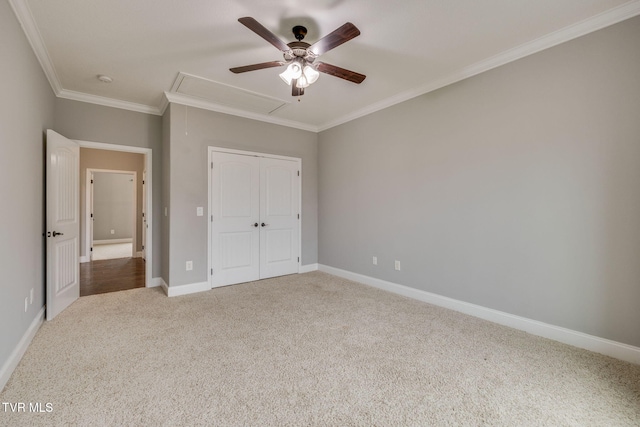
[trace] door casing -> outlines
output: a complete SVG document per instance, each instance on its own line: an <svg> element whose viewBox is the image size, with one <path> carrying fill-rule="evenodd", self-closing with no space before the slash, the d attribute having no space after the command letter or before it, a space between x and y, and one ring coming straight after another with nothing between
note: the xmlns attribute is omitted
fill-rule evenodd
<svg viewBox="0 0 640 427"><path fill-rule="evenodd" d="M143 202L145 206L146 220L147 233L143 242L146 251L145 274L145 287L151 287L156 286L155 282L152 275L153 269L153 202L152 198L153 192L152 184L152 179L147 179L146 198ZM81 148L88 148L111 151L117 151L144 154L144 167L148 177L153 177L152 165L153 161L152 156L152 149L130 146L79 140L75 140Z"/></svg>

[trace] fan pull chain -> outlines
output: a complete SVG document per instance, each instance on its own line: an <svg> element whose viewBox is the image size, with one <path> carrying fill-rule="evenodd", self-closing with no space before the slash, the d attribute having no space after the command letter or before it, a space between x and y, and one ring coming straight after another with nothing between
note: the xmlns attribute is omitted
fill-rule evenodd
<svg viewBox="0 0 640 427"><path fill-rule="evenodd" d="M188 135L188 106L185 106L185 135Z"/></svg>

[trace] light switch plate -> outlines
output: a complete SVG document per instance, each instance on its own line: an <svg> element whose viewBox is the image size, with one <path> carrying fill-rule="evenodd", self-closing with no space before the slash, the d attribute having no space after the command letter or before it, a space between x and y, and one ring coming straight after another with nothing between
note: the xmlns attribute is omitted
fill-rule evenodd
<svg viewBox="0 0 640 427"><path fill-rule="evenodd" d="M197 207L197 216L203 216L203 207Z"/></svg>

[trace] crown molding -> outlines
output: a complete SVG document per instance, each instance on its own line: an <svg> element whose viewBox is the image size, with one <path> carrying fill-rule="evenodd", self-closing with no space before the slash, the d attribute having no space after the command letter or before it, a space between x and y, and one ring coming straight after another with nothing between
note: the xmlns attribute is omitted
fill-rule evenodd
<svg viewBox="0 0 640 427"><path fill-rule="evenodd" d="M169 100L167 96L166 97L166 92L163 92L163 95L161 99L160 104L158 108L160 115L164 115L165 112L169 105Z"/></svg>
<svg viewBox="0 0 640 427"><path fill-rule="evenodd" d="M52 61L29 7L27 0L8 0L42 68L52 88L54 93L57 97L111 107L150 114L157 115L161 115L160 110L156 107L124 101L68 90L63 88Z"/></svg>
<svg viewBox="0 0 640 427"><path fill-rule="evenodd" d="M8 0L34 52L55 94L57 95L62 91L62 86L56 72L50 57L26 0Z"/></svg>
<svg viewBox="0 0 640 427"><path fill-rule="evenodd" d="M283 126L299 129L316 133L318 132L318 127L304 123L275 117L257 113L250 112L229 107L186 95L168 92L165 92L165 96L169 102L217 112L241 117Z"/></svg>
<svg viewBox="0 0 640 427"><path fill-rule="evenodd" d="M63 89L56 95L60 98L95 104L110 107L148 114L161 116L162 114L161 110L157 107L150 106L111 98L88 94L80 92Z"/></svg>
<svg viewBox="0 0 640 427"><path fill-rule="evenodd" d="M531 41L459 70L434 82L400 93L335 120L324 123L318 127L318 131L323 131L384 109L416 97L436 90L465 79L563 43L634 17L640 14L640 0L633 0L620 6L608 10L595 16L571 25Z"/></svg>
<svg viewBox="0 0 640 427"><path fill-rule="evenodd" d="M317 133L365 116L449 85L579 37L636 16L640 14L640 0L633 0L592 17L511 49L450 74L436 81L398 94L336 119L317 126L304 123L236 109L175 93L165 92L158 106L145 105L63 89L50 57L26 0L8 0L56 96L63 98L155 115L163 115L170 101L171 102L294 128Z"/></svg>

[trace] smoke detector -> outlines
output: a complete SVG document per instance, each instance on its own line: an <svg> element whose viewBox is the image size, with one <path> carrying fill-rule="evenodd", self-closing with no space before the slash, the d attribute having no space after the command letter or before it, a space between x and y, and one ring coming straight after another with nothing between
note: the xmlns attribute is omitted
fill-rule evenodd
<svg viewBox="0 0 640 427"><path fill-rule="evenodd" d="M99 74L98 76L97 74L97 79L103 83L112 83L113 79L110 77L106 75Z"/></svg>

